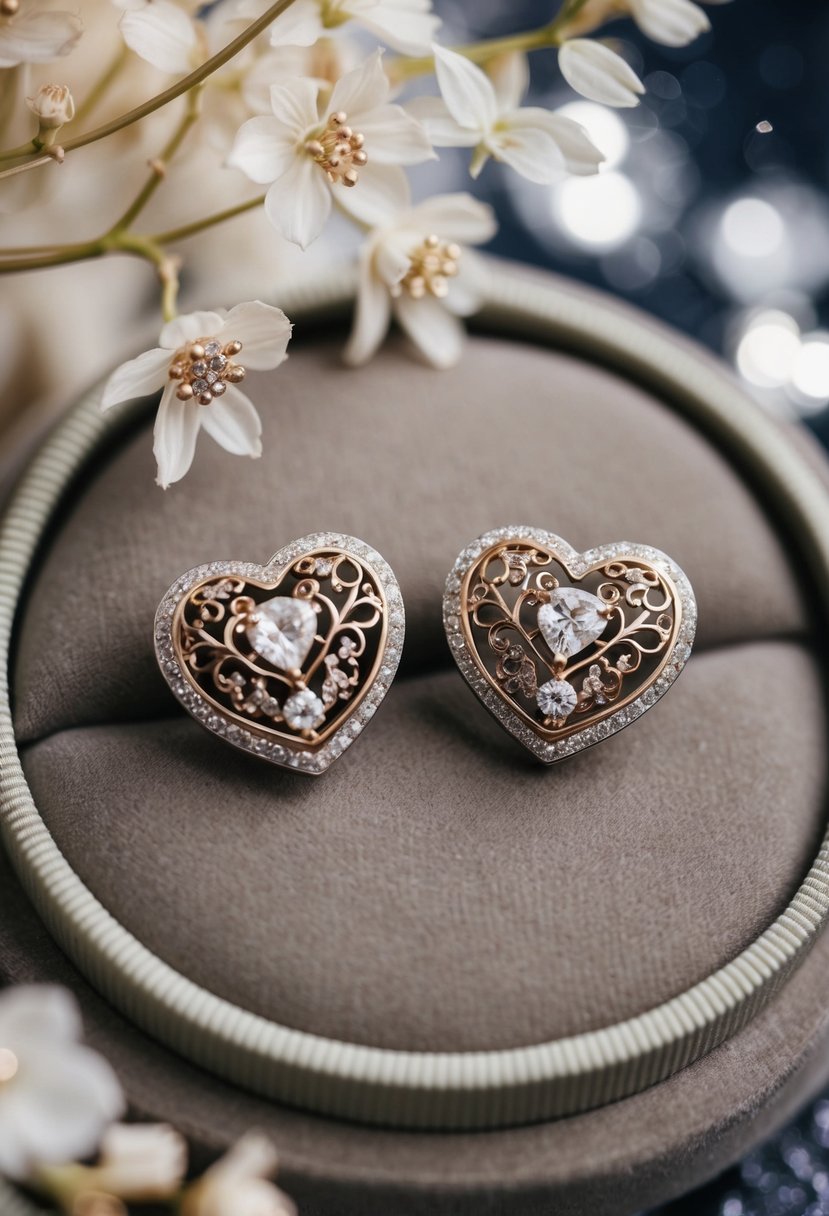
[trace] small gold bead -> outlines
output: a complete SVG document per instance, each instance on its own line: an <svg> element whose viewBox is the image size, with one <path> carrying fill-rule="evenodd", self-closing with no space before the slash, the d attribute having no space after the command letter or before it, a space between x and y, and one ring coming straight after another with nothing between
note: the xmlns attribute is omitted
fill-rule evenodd
<svg viewBox="0 0 829 1216"><path fill-rule="evenodd" d="M348 143L340 142L335 145L334 150L335 155L339 157L347 156L351 151L350 145Z"/></svg>
<svg viewBox="0 0 829 1216"><path fill-rule="evenodd" d="M441 271L444 276L451 277L455 276L457 274L458 270L457 262L453 259L445 258L441 266Z"/></svg>
<svg viewBox="0 0 829 1216"><path fill-rule="evenodd" d="M446 296L448 291L448 285L446 281L443 277L438 275L433 277L430 282L430 289L432 294L437 298L442 298Z"/></svg>
<svg viewBox="0 0 829 1216"><path fill-rule="evenodd" d="M178 388L176 392L176 396L179 400L186 401L191 400L194 395L194 391L192 387L189 383L183 383Z"/></svg>
<svg viewBox="0 0 829 1216"><path fill-rule="evenodd" d="M358 180L358 174L356 170L350 167L342 176L342 181L345 186L352 187L356 185Z"/></svg>
<svg viewBox="0 0 829 1216"><path fill-rule="evenodd" d="M367 154L361 150L356 150L352 156L352 163L358 166L364 166L368 160Z"/></svg>
<svg viewBox="0 0 829 1216"><path fill-rule="evenodd" d="M20 0L0 0L0 15L7 17L13 17L18 13L20 6Z"/></svg>
<svg viewBox="0 0 829 1216"><path fill-rule="evenodd" d="M429 249L436 249L440 244L438 236L434 234L430 234L425 239L424 244Z"/></svg>
<svg viewBox="0 0 829 1216"><path fill-rule="evenodd" d="M224 352L226 356L232 356L238 353L242 350L243 344L237 340L232 340L225 345Z"/></svg>
<svg viewBox="0 0 829 1216"><path fill-rule="evenodd" d="M310 140L305 144L306 150L311 157L318 158L324 155L324 148L321 142L317 140Z"/></svg>
<svg viewBox="0 0 829 1216"><path fill-rule="evenodd" d="M195 342L190 345L188 352L190 359L199 360L205 357L205 348L200 342Z"/></svg>
<svg viewBox="0 0 829 1216"><path fill-rule="evenodd" d="M246 370L242 365L230 364L224 374L224 379L231 383L239 383L245 378Z"/></svg>
<svg viewBox="0 0 829 1216"><path fill-rule="evenodd" d="M212 402L213 398L212 394L209 390L199 395L198 400L199 404L204 405L208 405Z"/></svg>
<svg viewBox="0 0 829 1216"><path fill-rule="evenodd" d="M413 277L409 281L409 292L412 297L416 299L422 298L425 292L425 281L423 277L418 275Z"/></svg>
<svg viewBox="0 0 829 1216"><path fill-rule="evenodd" d="M338 169L340 162L339 158L335 156L331 156L327 162L327 167L330 169Z"/></svg>
<svg viewBox="0 0 829 1216"><path fill-rule="evenodd" d="M364 143L364 134L357 132L352 135L350 140L352 148L356 150L362 147Z"/></svg>
<svg viewBox="0 0 829 1216"><path fill-rule="evenodd" d="M346 121L347 116L345 112L340 111L331 115L329 119L329 125L334 128L340 128Z"/></svg>
<svg viewBox="0 0 829 1216"><path fill-rule="evenodd" d="M461 256L461 249L459 245L453 242L446 245L445 248L445 253L448 258L457 261Z"/></svg>
<svg viewBox="0 0 829 1216"><path fill-rule="evenodd" d="M341 140L350 141L353 133L350 127L346 126L340 126L336 132L336 137Z"/></svg>

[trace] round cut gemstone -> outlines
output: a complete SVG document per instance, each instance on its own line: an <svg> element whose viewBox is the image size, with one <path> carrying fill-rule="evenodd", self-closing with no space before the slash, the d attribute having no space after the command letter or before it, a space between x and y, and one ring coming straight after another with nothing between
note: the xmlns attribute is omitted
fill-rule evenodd
<svg viewBox="0 0 829 1216"><path fill-rule="evenodd" d="M216 380L211 385L211 391L214 396L220 396L224 394L226 390L226 384L220 380Z"/></svg>
<svg viewBox="0 0 829 1216"><path fill-rule="evenodd" d="M205 344L204 348L205 350L205 354L209 357L213 357L221 352L221 346L219 342L215 340L211 340Z"/></svg>
<svg viewBox="0 0 829 1216"><path fill-rule="evenodd" d="M309 730L317 726L324 718L325 708L321 699L309 689L302 689L288 697L283 707L283 717L287 724L295 730Z"/></svg>
<svg viewBox="0 0 829 1216"><path fill-rule="evenodd" d="M558 721L564 720L571 714L577 703L577 693L571 684L565 680L559 679L551 679L539 687L537 694L537 703L545 717Z"/></svg>
<svg viewBox="0 0 829 1216"><path fill-rule="evenodd" d="M199 377L203 377L207 371L207 365L202 359L192 363L191 370L192 375Z"/></svg>
<svg viewBox="0 0 829 1216"><path fill-rule="evenodd" d="M198 378L193 383L193 391L197 396L206 392L211 388L207 380L203 378Z"/></svg>
<svg viewBox="0 0 829 1216"><path fill-rule="evenodd" d="M596 596L580 588L563 586L552 591L548 602L541 605L538 612L538 624L545 641L554 654L560 654L568 658L578 653L599 638L607 627L606 605Z"/></svg>
<svg viewBox="0 0 829 1216"><path fill-rule="evenodd" d="M223 370L227 363L226 357L223 354L219 354L210 359L210 368L218 373Z"/></svg>

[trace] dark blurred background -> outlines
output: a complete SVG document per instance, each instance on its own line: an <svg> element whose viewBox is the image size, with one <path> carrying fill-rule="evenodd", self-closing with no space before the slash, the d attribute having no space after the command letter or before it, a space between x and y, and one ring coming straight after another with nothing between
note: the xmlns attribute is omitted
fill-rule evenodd
<svg viewBox="0 0 829 1216"><path fill-rule="evenodd" d="M762 407L779 416L801 420L829 447L829 46L828 0L736 0L706 7L713 29L685 49L669 49L646 40L631 21L618 21L606 30L648 87L640 107L611 111L575 98L560 77L552 51L533 54L530 103L559 107L586 126L608 160L598 178L569 180L552 189L531 184L510 171L491 163L472 189L496 205L501 225L494 252L556 271L613 292L697 339L727 360ZM659 1216L829 1216L829 1094L777 1137L709 1186L659 1210ZM444 19L443 41L450 43L533 28L549 21L557 5L536 0L446 0L436 5ZM460 154L456 188L465 188L466 154Z"/></svg>

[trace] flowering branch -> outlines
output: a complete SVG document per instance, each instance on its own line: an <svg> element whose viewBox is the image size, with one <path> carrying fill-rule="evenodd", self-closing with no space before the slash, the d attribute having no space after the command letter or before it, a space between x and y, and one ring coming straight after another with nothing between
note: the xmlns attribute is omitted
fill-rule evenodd
<svg viewBox="0 0 829 1216"><path fill-rule="evenodd" d="M220 51L208 59L195 70L159 94L124 114L91 131L68 140L62 146L65 153L99 141L143 119L204 82L215 72L232 59L272 24L274 20L291 6L294 0L276 0L266 11ZM0 154L0 162L29 156L41 150L34 140L29 143ZM11 170L0 171L0 179L13 172L24 170L46 162L50 158L39 157L27 161Z"/></svg>

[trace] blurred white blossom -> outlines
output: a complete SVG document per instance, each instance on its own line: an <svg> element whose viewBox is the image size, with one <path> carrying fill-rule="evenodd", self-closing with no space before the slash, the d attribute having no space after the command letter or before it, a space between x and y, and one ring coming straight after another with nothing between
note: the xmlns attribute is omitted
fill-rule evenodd
<svg viewBox="0 0 829 1216"><path fill-rule="evenodd" d="M122 1112L124 1101L119 1083L105 1059L79 1042L81 1031L79 1011L72 997L62 989L46 986L22 986L5 990L0 996L0 1174L19 1180L30 1179L40 1166L68 1161L93 1153L106 1126Z"/></svg>
<svg viewBox="0 0 829 1216"><path fill-rule="evenodd" d="M469 315L481 305L481 271L460 246L485 242L493 236L497 226L492 208L464 193L434 197L404 212L370 234L360 256L358 294L353 328L344 355L346 362L356 366L369 360L383 341L393 315L426 360L434 366L444 368L456 363L462 351L464 329L457 316Z"/></svg>
<svg viewBox="0 0 829 1216"><path fill-rule="evenodd" d="M566 24L562 32L568 38L591 32L604 23L626 15L631 16L645 35L662 44L674 47L684 47L710 28L710 22L702 8L691 0L587 0ZM731 0L703 0L708 4L727 3Z"/></svg>
<svg viewBox="0 0 829 1216"><path fill-rule="evenodd" d="M284 361L292 326L281 310L256 300L238 305L229 311L198 312L181 316L165 325L160 334L159 346L120 366L109 378L103 392L101 408L106 409L121 402L163 391L154 427L154 452L158 467L157 482L164 488L181 479L191 467L200 428L230 453L256 458L261 455L261 421L251 401L237 386L248 370L272 370Z"/></svg>
<svg viewBox="0 0 829 1216"><path fill-rule="evenodd" d="M114 0L116 7L124 10L119 25L125 43L135 54L163 72L176 75L186 75L196 64L198 59L205 57L206 51L202 24L195 15L197 5L180 4L170 0Z"/></svg>
<svg viewBox="0 0 829 1216"><path fill-rule="evenodd" d="M423 127L401 107L388 103L389 85L378 51L338 80L330 94L324 94L327 117L321 112L319 85L313 80L298 78L273 85L270 92L272 115L254 117L241 126L227 163L242 170L253 181L270 184L264 207L271 222L287 239L305 248L320 234L331 211L333 193L342 207L362 222L373 224L406 199L406 178L399 166L421 162L435 155Z"/></svg>
<svg viewBox="0 0 829 1216"><path fill-rule="evenodd" d="M115 1124L108 1129L101 1140L98 1164L84 1170L84 1189L111 1195L130 1202L146 1203L174 1195L180 1187L187 1168L187 1145L183 1137L170 1126L163 1124Z"/></svg>
<svg viewBox="0 0 829 1216"><path fill-rule="evenodd" d="M427 53L441 20L431 12L431 0L293 0L291 6L272 23L271 40L274 46L298 45L311 46L327 33L333 33L352 23L371 33L380 41L404 54L416 55ZM258 16L267 8L266 0L239 0L234 11L250 20Z"/></svg>
<svg viewBox="0 0 829 1216"><path fill-rule="evenodd" d="M570 119L540 107L519 107L528 83L524 56L514 56L493 82L483 71L464 56L436 45L433 49L441 98L426 97L413 100L407 107L423 124L435 146L468 146L474 148L470 166L471 176L477 177L489 157L506 163L523 176L534 182L549 183L557 180L567 172L587 175L596 173L603 157L580 125Z"/></svg>
<svg viewBox="0 0 829 1216"><path fill-rule="evenodd" d="M646 91L638 76L623 58L604 44L586 38L565 41L559 50L558 63L563 76L574 90L590 100L615 107L629 107L639 104L639 96Z"/></svg>
<svg viewBox="0 0 829 1216"><path fill-rule="evenodd" d="M11 68L24 63L45 63L69 54L80 38L83 30L81 18L75 12L40 9L32 0L11 0L8 4L0 7L0 69ZM0 88L4 87L0 76Z"/></svg>
<svg viewBox="0 0 829 1216"><path fill-rule="evenodd" d="M296 1216L296 1208L290 1199L269 1180L275 1173L278 1161L276 1152L270 1141L260 1133L250 1132L241 1139L196 1182L185 1193L180 1207L181 1216Z"/></svg>

